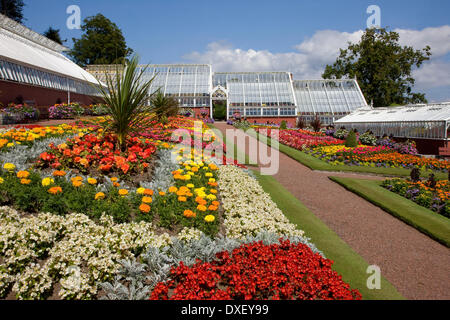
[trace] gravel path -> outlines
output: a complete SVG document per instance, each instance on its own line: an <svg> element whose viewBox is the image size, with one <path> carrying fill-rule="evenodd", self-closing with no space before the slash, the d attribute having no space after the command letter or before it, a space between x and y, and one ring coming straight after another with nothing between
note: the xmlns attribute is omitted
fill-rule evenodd
<svg viewBox="0 0 450 320"><path fill-rule="evenodd" d="M290 192L296 197L370 264L378 265L381 269L382 275L396 287L402 295L409 299L450 299L450 249L440 244L365 200L328 179L328 176L343 176L373 179L383 179L379 177L347 173L334 173L313 171L280 152L280 170L274 177ZM224 123L216 123L215 126L222 131L232 128Z"/></svg>

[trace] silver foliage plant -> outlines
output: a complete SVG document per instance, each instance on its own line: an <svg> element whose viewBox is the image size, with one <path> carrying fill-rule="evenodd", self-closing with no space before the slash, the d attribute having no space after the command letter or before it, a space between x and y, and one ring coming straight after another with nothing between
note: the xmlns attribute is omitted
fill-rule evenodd
<svg viewBox="0 0 450 320"><path fill-rule="evenodd" d="M155 287L157 283L169 280L169 275L171 268L177 266L182 262L187 266L192 266L198 259L204 262L211 262L215 260L217 253L225 251L231 252L243 244L261 242L266 245L278 244L281 236L266 232L262 232L255 236L249 237L242 241L221 236L213 239L202 234L200 239L187 242L173 238L173 242L171 246L164 247L163 249L151 248L144 254L132 261L126 260L120 261L121 267L121 271L112 282L105 282L100 285L106 294L100 299L117 300L137 300L148 299L151 291ZM301 243L310 247L313 252L325 256L308 239L303 237L282 237L282 240L288 240L292 243L297 244Z"/></svg>
<svg viewBox="0 0 450 320"><path fill-rule="evenodd" d="M34 144L30 147L23 145L18 145L9 151L0 153L0 162L3 166L4 163L12 163L16 166L18 170L27 170L31 166L31 162L35 160L42 153L49 149L49 144L54 143L56 146L63 143L72 136L70 135L60 137L56 138L53 137L34 142Z"/></svg>
<svg viewBox="0 0 450 320"><path fill-rule="evenodd" d="M150 182L141 182L142 187L157 191L158 190L167 190L175 182L171 173L179 168L178 163L172 161L172 151L167 149L163 149L158 151L159 158L160 159L156 160L155 167L153 174L152 181Z"/></svg>

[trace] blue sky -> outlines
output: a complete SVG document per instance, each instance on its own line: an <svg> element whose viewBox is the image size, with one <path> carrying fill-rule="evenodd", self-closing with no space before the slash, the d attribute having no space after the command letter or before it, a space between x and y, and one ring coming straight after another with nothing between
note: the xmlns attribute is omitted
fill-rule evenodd
<svg viewBox="0 0 450 320"><path fill-rule="evenodd" d="M417 90L425 91L429 99L435 101L450 100L450 76L445 71L450 71L450 48L444 42L450 43L450 0L412 1L398 0L392 1L356 0L334 1L239 0L218 1L194 0L187 1L175 0L90 0L25 0L25 25L42 34L50 25L60 30L64 39L78 38L82 34L77 30L69 30L66 26L66 7L74 4L80 7L83 19L100 12L113 21L122 29L128 44L141 58L141 62L150 63L200 62L212 63L215 71L267 69L279 69L293 72L296 78L318 78L325 65L334 61L338 48L360 37L358 31L365 29L368 16L366 10L369 5L378 5L381 9L381 24L404 32L402 42L419 47L429 43L437 54L418 74ZM433 76L433 70L437 70L440 75ZM66 45L71 46L71 40Z"/></svg>

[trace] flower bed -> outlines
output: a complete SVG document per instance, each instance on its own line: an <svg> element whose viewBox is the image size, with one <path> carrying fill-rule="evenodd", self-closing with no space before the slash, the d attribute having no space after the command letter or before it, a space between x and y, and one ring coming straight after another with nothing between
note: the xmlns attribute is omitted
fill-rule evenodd
<svg viewBox="0 0 450 320"><path fill-rule="evenodd" d="M450 168L450 162L446 160L441 160L421 157L417 155L417 151L413 143L396 143L388 139L381 139L376 142L377 146L360 145L355 148L346 148L343 141L321 133L316 133L305 130L298 129L294 130L279 130L279 142L295 149L306 152L333 165L348 165L378 167L419 168L447 172ZM265 134L261 129L257 129L258 132ZM270 136L270 129L267 129L267 135Z"/></svg>
<svg viewBox="0 0 450 320"><path fill-rule="evenodd" d="M291 244L288 240L279 244L265 245L262 242L244 245L230 252L226 251L216 254L217 259L210 263L206 262L199 262L188 268L182 262L178 267L171 270L170 279L167 283L162 282L158 283L149 297L153 300L276 300L284 299L313 300L345 300L362 299L358 291L350 289L349 285L343 282L341 276L331 269L332 261L325 259L319 254L314 254L310 248L303 244Z"/></svg>
<svg viewBox="0 0 450 320"><path fill-rule="evenodd" d="M85 114L85 109L77 103L72 103L70 104L65 103L61 104L58 104L54 105L49 108L49 118L52 119L73 119L73 118L81 116Z"/></svg>
<svg viewBox="0 0 450 320"><path fill-rule="evenodd" d="M428 181L424 182L424 181L413 182L408 180L400 179L389 179L382 182L382 186L387 189L413 201L418 204L450 218L450 182L446 180L433 182Z"/></svg>
<svg viewBox="0 0 450 320"><path fill-rule="evenodd" d="M145 173L149 167L149 163L156 150L156 146L148 140L141 140L137 138L128 139L126 152L122 152L118 147L117 138L112 135L101 136L98 134L85 135L82 133L72 139L68 139L65 143L57 146L52 144L48 151L41 154L37 166L41 168L66 169L75 169L84 174L96 174L100 171L106 174L113 173L117 173L122 176L140 173Z"/></svg>
<svg viewBox="0 0 450 320"><path fill-rule="evenodd" d="M5 108L0 111L3 116L1 124L7 124L18 123L23 121L27 122L39 120L39 113L38 109L32 106L29 106L25 104L17 104L11 103Z"/></svg>
<svg viewBox="0 0 450 320"><path fill-rule="evenodd" d="M344 141L333 138L319 132L314 132L300 129L292 130L289 129L285 130L279 130L279 142L288 146L294 148L298 150L303 150L308 148L312 148L320 146L338 145L342 145ZM261 129L257 129L257 132L259 132L271 136L271 129L261 131Z"/></svg>
<svg viewBox="0 0 450 320"><path fill-rule="evenodd" d="M396 167L412 169L413 168L420 168L441 171L447 171L450 167L450 162L445 160L441 160L429 158L425 158L410 154L402 154L386 146L379 146L375 147L369 146L359 146L355 148L346 148L343 146L335 146L330 148L317 147L306 151L312 155L335 165L341 164L362 166L383 167Z"/></svg>
<svg viewBox="0 0 450 320"><path fill-rule="evenodd" d="M297 229L295 225L291 224L267 193L266 194L257 181L239 168L232 166L221 166L219 169L219 188L225 216L224 224L226 229L226 236L233 238L238 238L242 239L248 236L254 236L262 230L265 230L274 234L289 236L303 236L304 232Z"/></svg>
<svg viewBox="0 0 450 320"><path fill-rule="evenodd" d="M15 146L20 145L32 146L35 142L54 137L60 137L88 131L88 128L79 128L75 126L63 124L58 126L48 126L44 127L40 126L31 126L12 128L4 131L0 133L0 151L5 151Z"/></svg>
<svg viewBox="0 0 450 320"><path fill-rule="evenodd" d="M0 205L9 205L0 209L0 298L37 299L55 298L70 299L95 299L101 297L113 299L147 299L156 284L173 280L170 270L182 263L190 269L198 260L215 266L219 257L224 257L246 243L265 252L269 247L280 253L287 251L287 240L294 256L308 254L311 259L332 265L285 216L249 173L237 166L225 165L220 166L196 151L182 156L183 148L175 151L169 142L172 131L185 128L194 141L190 145L206 146L211 141L207 126L195 127L193 120L181 117L170 119L167 125L156 124L128 140L128 151L118 150L113 136L103 134L100 124L106 119L96 119L94 123L82 122L72 127L19 129L2 133L17 141L33 137L28 146L20 145L0 153ZM342 299L348 286L338 280L339 276L330 274L329 281L324 283L330 290L321 290L312 294L318 298ZM288 298L291 290L280 286L272 293L258 298ZM145 163L151 163L152 171L142 179L137 179L145 168ZM329 271L312 264L307 275ZM271 258L275 265L282 262L285 257L276 253ZM262 276L266 270L255 265L253 270ZM322 279L311 276L311 284L319 285ZM294 290L291 297L304 298L299 292ZM300 259L292 262L304 265L310 261ZM238 294L234 298L246 298ZM110 168L101 167L110 164Z"/></svg>

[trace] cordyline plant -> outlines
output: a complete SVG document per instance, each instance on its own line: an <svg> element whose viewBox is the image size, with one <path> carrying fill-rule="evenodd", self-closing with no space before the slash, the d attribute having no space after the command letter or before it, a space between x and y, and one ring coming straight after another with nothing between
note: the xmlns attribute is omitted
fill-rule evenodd
<svg viewBox="0 0 450 320"><path fill-rule="evenodd" d="M169 96L165 96L161 91L162 90L157 90L151 100L151 104L154 108L155 114L159 122L165 117L167 118L172 116L176 116L179 111L179 101L174 98Z"/></svg>
<svg viewBox="0 0 450 320"><path fill-rule="evenodd" d="M150 122L154 119L152 113L155 110L153 106L146 104L146 101L154 95L149 93L149 89L155 77L146 81L142 78L147 68L144 67L139 70L138 61L138 57L134 56L125 66L123 72L117 67L114 82L112 77L105 72L107 88L99 86L97 88L101 94L107 108L110 119L106 124L104 128L106 132L112 132L116 134L118 140L119 148L124 151L126 147L126 141L128 136L131 132L140 131L150 126Z"/></svg>

